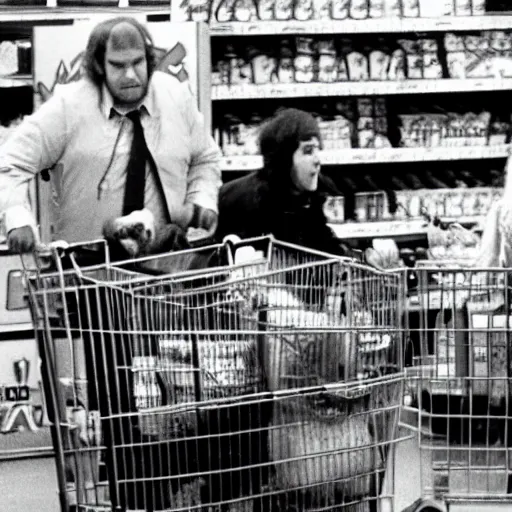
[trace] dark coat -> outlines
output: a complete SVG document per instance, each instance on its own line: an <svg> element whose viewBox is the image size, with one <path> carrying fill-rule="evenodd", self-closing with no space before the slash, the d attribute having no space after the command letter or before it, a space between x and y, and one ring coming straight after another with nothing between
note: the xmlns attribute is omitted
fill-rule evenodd
<svg viewBox="0 0 512 512"><path fill-rule="evenodd" d="M323 206L328 195L340 195L334 184L327 176L320 175L318 190L313 193L294 194L282 186L270 186L267 172L262 169L226 183L221 188L219 198L219 221L217 236L219 240L229 234L235 234L243 238L272 234L276 239L335 254L342 255L346 254L346 249L335 236L328 224L323 210Z"/></svg>

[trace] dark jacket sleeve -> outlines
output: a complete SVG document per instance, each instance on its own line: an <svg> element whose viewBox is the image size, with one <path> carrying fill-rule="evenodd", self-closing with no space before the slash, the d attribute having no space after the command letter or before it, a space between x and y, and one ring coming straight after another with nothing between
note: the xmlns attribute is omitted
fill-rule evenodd
<svg viewBox="0 0 512 512"><path fill-rule="evenodd" d="M265 212L261 202L260 194L262 185L258 179L256 173L250 173L250 174L226 183L221 188L219 194L219 214L218 225L216 233L216 239L220 241L227 235L232 234L245 238L263 235L268 233L265 228Z"/></svg>

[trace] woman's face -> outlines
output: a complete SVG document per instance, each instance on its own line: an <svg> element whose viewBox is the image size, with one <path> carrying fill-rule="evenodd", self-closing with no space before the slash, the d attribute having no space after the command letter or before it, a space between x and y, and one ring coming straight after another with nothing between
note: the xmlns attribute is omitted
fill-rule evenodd
<svg viewBox="0 0 512 512"><path fill-rule="evenodd" d="M293 164L291 174L292 181L296 188L301 192L305 191L312 192L316 190L318 186L318 177L321 169L320 160L320 142L316 136L307 141L301 141L298 148L293 155Z"/></svg>

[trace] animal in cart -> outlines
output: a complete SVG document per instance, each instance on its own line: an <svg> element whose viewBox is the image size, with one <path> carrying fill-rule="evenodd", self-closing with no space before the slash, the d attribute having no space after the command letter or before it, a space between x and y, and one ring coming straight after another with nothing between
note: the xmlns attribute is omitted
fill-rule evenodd
<svg viewBox="0 0 512 512"><path fill-rule="evenodd" d="M269 432L269 457L273 464L273 482L277 490L277 509L282 510L306 510L320 507L324 510L347 510L347 503L375 495L379 487L383 467L382 456L375 440L372 417L367 414L368 392L359 393L354 397L333 391L307 392L308 387L354 379L358 362L357 338L351 333L328 329L342 322L341 311L346 311L344 301L326 302L329 307L313 310L284 287L272 290L266 297L268 330L264 361L267 380L271 390L303 388L302 395L275 400Z"/></svg>

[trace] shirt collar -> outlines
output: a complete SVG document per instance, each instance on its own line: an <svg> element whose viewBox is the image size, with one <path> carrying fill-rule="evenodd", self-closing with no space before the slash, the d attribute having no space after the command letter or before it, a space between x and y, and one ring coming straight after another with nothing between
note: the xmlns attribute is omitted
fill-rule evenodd
<svg viewBox="0 0 512 512"><path fill-rule="evenodd" d="M110 119L115 114L122 116L129 112L116 108L114 105L114 101L110 92L104 83L102 86L102 93L101 110L106 119ZM156 114L154 92L152 85L152 81L150 79L147 94L139 105L138 108L145 112L150 116L155 116Z"/></svg>

